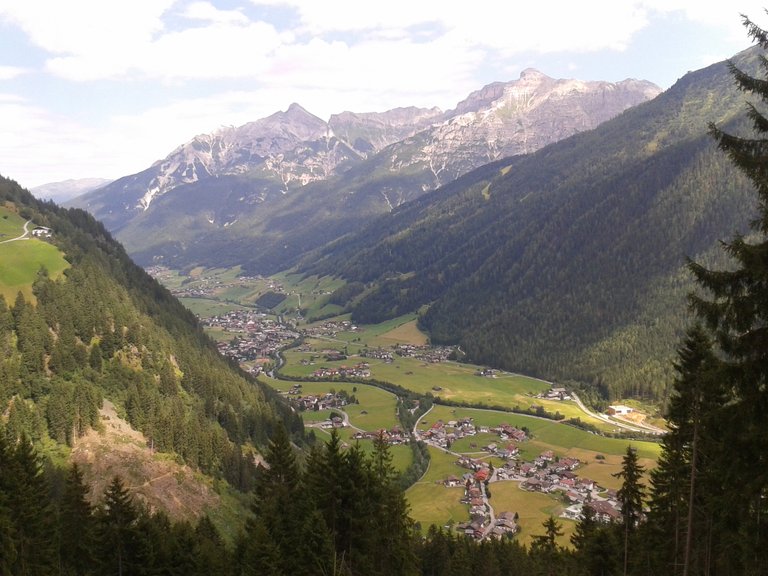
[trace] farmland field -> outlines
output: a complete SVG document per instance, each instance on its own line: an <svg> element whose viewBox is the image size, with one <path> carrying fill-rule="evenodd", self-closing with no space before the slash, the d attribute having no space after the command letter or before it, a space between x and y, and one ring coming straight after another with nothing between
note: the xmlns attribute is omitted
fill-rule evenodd
<svg viewBox="0 0 768 576"><path fill-rule="evenodd" d="M291 377L309 378L319 367L336 368L342 365L353 365L362 361L369 362L372 379L393 383L421 394L428 394L450 401L501 407L509 409L529 409L538 405L551 414L559 412L566 418L578 418L604 431L613 431L616 426L586 415L573 401L561 401L539 398L535 396L550 389L550 383L541 380L517 374L498 372L495 377L481 377L476 375L478 366L453 362L429 363L413 358L395 356L392 362L351 355L346 360L330 361L323 359L321 351L327 348L346 349L353 355L352 343L347 344L339 333L334 341L314 339L307 340L314 352L301 352L288 349L284 354L287 363L280 371ZM312 363L301 365L302 360Z"/></svg>

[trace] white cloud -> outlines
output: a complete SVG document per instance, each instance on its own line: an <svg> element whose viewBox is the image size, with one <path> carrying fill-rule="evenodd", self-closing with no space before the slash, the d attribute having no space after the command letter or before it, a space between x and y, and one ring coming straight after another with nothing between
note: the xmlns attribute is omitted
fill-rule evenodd
<svg viewBox="0 0 768 576"><path fill-rule="evenodd" d="M59 179L91 175L104 149L103 142L94 131L61 117L54 116L44 109L30 104L18 95L0 94L0 115L2 130L0 141L0 173L4 176L17 180L22 186L29 187Z"/></svg>
<svg viewBox="0 0 768 576"><path fill-rule="evenodd" d="M0 65L0 81L7 80L11 80L25 74L29 72L27 69L21 67L11 66L4 66Z"/></svg>
<svg viewBox="0 0 768 576"><path fill-rule="evenodd" d="M47 57L44 73L28 77L46 82L45 89L21 95L0 95L0 173L11 165L24 186L79 176L115 177L145 168L196 133L212 131L221 124L241 125L298 102L323 119L343 110L378 111L406 105L451 107L481 85L479 72L493 64L495 72L519 73L519 61L536 65L531 55L556 53L575 63L579 54L624 50L642 30L660 20L686 20L706 25L706 30L731 39L733 49L726 54L700 55L703 66L749 45L738 13L746 13L760 24L768 21L760 0L543 0L539 2L486 1L475 5L441 0L395 0L375 4L358 0L243 0L238 8L224 8L215 0L1 0L0 23L16 27ZM0 67L0 81L12 80L30 70L8 52ZM135 92L145 89L146 110L109 91L122 87L128 81ZM65 106L71 102L86 107L94 99L92 119L75 107L68 118ZM253 14L280 16L281 20L259 21ZM48 97L56 100L56 114L45 109ZM717 35L713 53L721 49Z"/></svg>
<svg viewBox="0 0 768 576"><path fill-rule="evenodd" d="M208 2L197 1L190 4L183 12L184 16L191 19L214 22L221 24L248 24L248 18L239 10L220 10Z"/></svg>

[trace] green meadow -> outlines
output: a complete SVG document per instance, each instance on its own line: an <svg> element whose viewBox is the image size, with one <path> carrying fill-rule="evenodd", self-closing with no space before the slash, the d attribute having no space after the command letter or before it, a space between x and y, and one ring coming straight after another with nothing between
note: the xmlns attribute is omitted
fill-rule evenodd
<svg viewBox="0 0 768 576"><path fill-rule="evenodd" d="M347 359L339 361L328 361L323 358L322 350L327 348L344 349L345 342L340 334L335 341L312 339L307 342L312 348L312 352L285 351L286 365L280 370L284 375L308 379L320 366L329 368L353 365L362 361L368 362L373 379L392 383L421 394L428 394L450 401L464 402L477 405L496 406L511 409L530 409L538 405L551 414L559 412L566 418L579 418L605 431L612 431L615 426L587 415L572 401L560 401L541 399L534 396L549 389L549 383L531 377L501 372L494 377L476 376L477 366L452 362L426 363L418 359L395 356L391 363L352 355ZM353 354L351 346L347 345L349 354ZM301 365L302 360L313 363Z"/></svg>
<svg viewBox="0 0 768 576"><path fill-rule="evenodd" d="M518 482L510 481L503 481L489 484L492 496L491 502L497 514L506 511L518 514L521 531L517 536L518 541L529 546L535 536L544 534L543 522L551 515L556 517L562 528L563 534L558 539L558 544L562 546L570 546L570 536L574 532L576 523L570 520L558 517L565 505L550 495L522 490Z"/></svg>
<svg viewBox="0 0 768 576"><path fill-rule="evenodd" d="M411 518L420 524L424 533L430 525L443 526L453 525L469 519L469 507L460 502L464 491L463 486L448 488L443 485L441 481L452 475L460 477L468 471L455 464L456 457L430 446L430 466L423 478L406 491L406 497L409 504ZM551 515L558 516L564 507L562 502L549 495L522 490L516 481L498 481L490 484L491 502L496 514L506 511L518 513L522 530L519 537L523 543L530 544L533 536L543 533L542 523ZM567 546L576 523L558 517L565 533L558 540L560 545Z"/></svg>
<svg viewBox="0 0 768 576"><path fill-rule="evenodd" d="M301 382L302 388L301 395L319 395L334 391L339 392L343 390L350 396L354 395L359 403L346 405L343 409L349 416L350 422L354 427L367 431L374 431L382 429L390 429L399 425L396 413L397 399L395 395L370 385L339 382ZM306 411L301 414L306 423L321 421L328 418L317 419L316 412ZM285 381L276 381L272 380L269 384L278 389L286 391L292 384Z"/></svg>
<svg viewBox="0 0 768 576"><path fill-rule="evenodd" d="M520 445L521 451L530 450L537 455L542 451L551 449L559 456L577 456L581 454L600 454L604 456L612 455L620 457L626 452L626 448L630 445L636 450L640 460L655 462L659 455L661 448L660 444L647 441L632 441L601 436L556 421L524 415L497 411L452 407L436 405L422 419L419 428L425 430L439 419L445 422L470 417L477 426L494 426L505 423L521 428L526 427L532 435L532 439ZM480 440L473 440L480 446L485 444ZM483 435L471 437L477 439Z"/></svg>
<svg viewBox="0 0 768 576"><path fill-rule="evenodd" d="M58 277L69 265L60 251L54 246L44 241L29 237L22 240L0 243L0 294L11 304L20 290L28 300L33 300L32 284L41 268L45 268L53 279ZM24 220L16 214L5 208L0 208L0 240L14 238L23 234Z"/></svg>
<svg viewBox="0 0 768 576"><path fill-rule="evenodd" d="M0 242L20 236L23 232L23 227L26 220L15 212L4 206L0 206Z"/></svg>

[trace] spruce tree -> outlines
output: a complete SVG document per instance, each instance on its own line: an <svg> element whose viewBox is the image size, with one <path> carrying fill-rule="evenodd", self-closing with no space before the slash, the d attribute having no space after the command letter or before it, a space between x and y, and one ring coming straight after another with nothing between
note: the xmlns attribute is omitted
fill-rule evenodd
<svg viewBox="0 0 768 576"><path fill-rule="evenodd" d="M134 568L138 537L136 528L138 513L131 497L120 478L115 476L105 491L102 507L98 516L99 523L98 532L100 548L99 557L102 567L102 573L120 576L131 574Z"/></svg>
<svg viewBox="0 0 768 576"><path fill-rule="evenodd" d="M96 527L93 509L88 499L89 488L84 482L82 473L77 464L73 464L66 478L60 508L60 533L59 552L61 564L76 575L83 575L93 573L95 564L96 542Z"/></svg>
<svg viewBox="0 0 768 576"><path fill-rule="evenodd" d="M622 461L622 470L613 475L622 480L622 486L616 495L621 506L622 526L624 538L623 549L623 571L624 575L629 573L630 550L633 546L633 536L639 524L643 514L643 501L646 490L640 481L644 472L644 468L639 463L636 450L628 445Z"/></svg>
<svg viewBox="0 0 768 576"><path fill-rule="evenodd" d="M747 33L762 50L758 55L759 69L755 77L729 63L738 88L756 100L747 104L747 118L751 122L752 134L732 134L714 125L710 125L710 131L718 145L753 184L757 197L757 215L752 224L752 232L749 236L737 235L723 246L734 263L728 270L712 270L692 261L690 270L705 293L690 296L693 309L712 332L725 362L720 376L730 386L730 397L720 412L720 421L724 424L723 443L727 448L715 471L723 487L723 496L714 530L720 539L721 549L713 561L723 569L737 573L759 573L768 563L768 507L766 503L768 492L768 427L765 415L768 411L768 115L768 60L762 51L768 48L768 33L744 16Z"/></svg>

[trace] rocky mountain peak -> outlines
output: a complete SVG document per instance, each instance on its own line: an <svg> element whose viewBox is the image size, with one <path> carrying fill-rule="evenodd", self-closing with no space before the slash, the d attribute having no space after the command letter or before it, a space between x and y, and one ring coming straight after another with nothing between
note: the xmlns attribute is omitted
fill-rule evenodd
<svg viewBox="0 0 768 576"><path fill-rule="evenodd" d="M517 80L491 83L472 93L446 113L437 108L400 107L383 112L356 113L347 111L332 115L327 123L294 102L287 109L238 127L224 127L210 134L198 135L143 172L122 179L103 189L105 195L114 194L109 215L117 229L140 211L147 211L156 197L192 184L198 193L227 186L213 180L247 174L249 178L238 182L237 202L255 206L309 184L340 175L369 158L371 179L403 178L402 183L386 184L379 194L387 210L423 193L446 183L483 164L508 156L529 152L583 130L588 130L661 92L653 84L628 81L619 84L554 79L533 68L524 69ZM215 226L232 221L241 208L231 208L224 214L213 197L204 222Z"/></svg>

